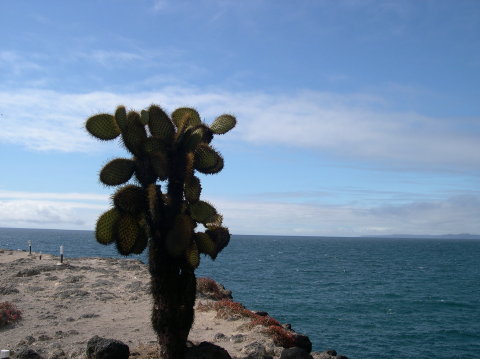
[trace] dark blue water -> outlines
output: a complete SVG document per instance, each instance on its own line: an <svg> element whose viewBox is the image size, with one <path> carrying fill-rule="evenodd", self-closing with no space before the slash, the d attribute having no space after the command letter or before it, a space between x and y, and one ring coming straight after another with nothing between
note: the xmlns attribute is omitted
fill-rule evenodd
<svg viewBox="0 0 480 359"><path fill-rule="evenodd" d="M479 240L328 238L261 236L233 236L231 243L219 256L215 263L205 257L197 273L215 278L233 291L235 300L242 302L251 309L264 310L283 322L291 323L294 329L310 336L316 350L334 349L352 359L373 358L480 358L480 244ZM33 251L57 254L59 245L65 245L65 257L92 256L116 257L114 247L101 246L95 242L92 232L12 229L0 229L0 247L15 249L28 249L27 240L32 240Z"/></svg>

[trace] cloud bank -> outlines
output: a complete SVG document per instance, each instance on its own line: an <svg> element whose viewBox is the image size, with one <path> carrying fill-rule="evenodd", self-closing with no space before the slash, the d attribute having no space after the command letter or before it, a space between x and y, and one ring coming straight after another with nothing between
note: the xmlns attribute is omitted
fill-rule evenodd
<svg viewBox="0 0 480 359"><path fill-rule="evenodd" d="M0 191L0 227L39 228L80 229L93 229L97 215L108 208L108 196L93 194L65 193L40 193L30 192Z"/></svg>
<svg viewBox="0 0 480 359"><path fill-rule="evenodd" d="M157 92L139 92L128 94L121 94L110 92L93 92L78 94L70 94L44 90L25 90L12 93L0 92L0 118L3 130L0 134L0 142L20 144L32 150L46 151L85 152L96 150L98 145L84 132L83 123L87 117L97 112L113 112L117 105L124 104L134 109L139 110L157 102L170 111L177 107L187 105L196 107L209 123L225 110L233 113L239 120L238 127L231 137L241 141L263 145L279 145L312 150L341 158L374 161L392 165L465 170L480 169L480 154L478 147L480 136L480 122L464 118L447 119L430 117L415 113L387 111L381 98L355 94L349 95L315 92L301 92L290 95L272 95L260 92L242 93L214 92L169 87Z"/></svg>
<svg viewBox="0 0 480 359"><path fill-rule="evenodd" d="M212 202L223 215L225 221L233 234L249 234L351 236L400 234L427 234L480 233L480 223L477 218L480 211L480 197L472 195L463 195L435 201L412 202L393 206L378 205L374 206L335 205L319 204L297 204L267 201L248 201L220 198L211 198ZM0 193L0 226L7 227L77 229L94 230L96 221L99 215L108 209L109 204L105 197L92 194L79 195L75 194L17 192L8 193Z"/></svg>

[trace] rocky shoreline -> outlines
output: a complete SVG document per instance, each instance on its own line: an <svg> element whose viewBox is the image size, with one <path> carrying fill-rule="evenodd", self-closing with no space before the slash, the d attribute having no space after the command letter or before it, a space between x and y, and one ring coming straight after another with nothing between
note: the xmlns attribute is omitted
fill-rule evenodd
<svg viewBox="0 0 480 359"><path fill-rule="evenodd" d="M71 358L98 358L105 354L96 354L101 346L107 346L105 339L112 339L126 345L128 349L127 357L138 359L156 359L156 338L150 324L151 297L149 291L149 274L145 265L137 260L102 258L86 258L68 259L62 264L58 263L58 257L33 253L0 249L0 301L14 304L22 313L22 319L0 328L0 349L10 349L12 358L66 359ZM277 359L299 358L330 359L346 359L332 350L307 354L312 349L309 338L293 331L288 324L281 324L264 312L254 312L233 301L231 292L209 279L199 279L198 284L195 321L189 337L188 358ZM287 350L283 346L294 347Z"/></svg>

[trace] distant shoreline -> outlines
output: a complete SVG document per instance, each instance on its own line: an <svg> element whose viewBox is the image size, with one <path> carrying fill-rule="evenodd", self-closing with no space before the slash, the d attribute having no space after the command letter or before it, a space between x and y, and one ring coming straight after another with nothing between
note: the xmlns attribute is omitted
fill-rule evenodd
<svg viewBox="0 0 480 359"><path fill-rule="evenodd" d="M377 239L437 239L471 239L480 240L480 234L461 233L459 234L437 234L439 235L431 234L387 234L383 235L379 234L362 235L340 236L316 235L295 235L273 234L234 234L231 236L240 237L285 237L294 238L298 237L300 238L339 239L364 239L368 238ZM94 230L76 229L37 228L12 227L0 227L0 229L13 230L45 231L72 232L85 232L94 233Z"/></svg>

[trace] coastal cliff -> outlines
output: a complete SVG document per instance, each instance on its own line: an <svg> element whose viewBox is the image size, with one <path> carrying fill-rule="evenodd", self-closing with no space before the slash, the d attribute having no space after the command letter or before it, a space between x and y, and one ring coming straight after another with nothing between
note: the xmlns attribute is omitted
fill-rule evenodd
<svg viewBox="0 0 480 359"><path fill-rule="evenodd" d="M21 319L0 328L0 349L11 349L13 358L22 356L22 352L35 352L44 359L87 358L86 345L93 336L116 339L128 345L131 358L144 359L156 358L156 336L150 324L151 298L149 291L149 274L146 266L138 260L103 258L85 258L69 259L59 265L59 258L49 255L29 254L22 251L0 250L0 302L13 303L21 312ZM191 347L206 342L224 348L232 358L242 359L285 358L301 358L301 356L290 356L284 347L301 347L307 352L312 349L308 337L294 332L287 323L283 325L263 312L254 312L234 301L230 292L211 279L201 278L198 282L195 321L189 337ZM331 350L320 353L310 353L312 358L321 359L346 358ZM291 351L291 355L298 355Z"/></svg>

